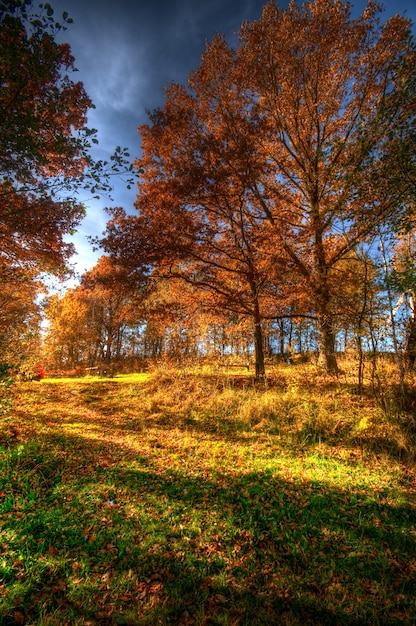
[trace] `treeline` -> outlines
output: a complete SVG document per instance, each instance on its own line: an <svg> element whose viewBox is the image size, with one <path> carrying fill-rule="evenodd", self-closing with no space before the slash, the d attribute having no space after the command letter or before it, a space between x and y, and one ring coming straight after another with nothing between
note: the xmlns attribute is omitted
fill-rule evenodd
<svg viewBox="0 0 416 626"><path fill-rule="evenodd" d="M198 293L196 287L174 279L157 280L133 277L109 256L102 256L92 270L85 273L79 286L68 290L62 295L54 295L44 300L44 317L48 321L43 333L42 358L49 372L71 372L85 373L86 368L106 366L109 371L139 370L163 361L184 365L201 364L246 366L251 372L255 372L255 354L252 326L248 317L225 311L221 313L203 307L204 293ZM414 234L408 234L395 246L396 255L389 265L394 269L387 278L371 258L354 257L344 283L340 282L338 294L339 301L336 328L336 351L356 360L357 376L365 360L389 353L401 359L404 368L413 365L416 354L414 341L415 331L411 294L403 295L401 279L415 258L416 242ZM316 321L312 315L303 318L289 315L276 319L262 320L264 366L280 361L293 363L308 359L319 362L319 333Z"/></svg>
<svg viewBox="0 0 416 626"><path fill-rule="evenodd" d="M83 276L79 286L38 304L42 277L47 273L63 276L72 251L64 237L78 225L85 210L72 195L80 185L95 193L110 190L109 176L126 166L125 153L118 147L109 164L93 161L88 153L97 131L86 128L86 114L91 103L81 84L71 82L66 73L74 67L68 46L55 44L55 35L70 22L66 13L58 23L49 4L43 5L38 16L29 12L25 1L3 2L0 33L3 106L0 203L2 299L0 303L3 328L0 340L4 359L16 361L16 351L37 356L52 370L70 370L117 362L122 367L133 367L162 359L227 359L252 363L256 378L265 377L267 360L309 354L327 374L338 374L338 352L355 353L360 384L366 355L390 352L395 358L402 386L406 368L413 366L416 354L415 182L416 178L416 51L409 20L399 14L381 24L378 6L370 2L360 17L352 20L349 3L321 0L280 10L273 0L265 5L261 19L242 25L235 49L219 36L209 43L187 85L168 84L163 107L149 114L149 124L140 127L141 155L133 164L138 177L135 212L113 206L103 236L95 242L105 253L94 268ZM16 73L17 66L27 79L28 63L40 66L24 90ZM41 332L41 317L48 322Z"/></svg>

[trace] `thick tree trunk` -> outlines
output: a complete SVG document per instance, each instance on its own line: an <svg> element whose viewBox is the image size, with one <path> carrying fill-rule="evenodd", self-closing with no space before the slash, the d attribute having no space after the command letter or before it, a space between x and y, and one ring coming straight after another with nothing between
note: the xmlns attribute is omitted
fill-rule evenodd
<svg viewBox="0 0 416 626"><path fill-rule="evenodd" d="M339 372L335 348L335 334L330 321L327 316L325 316L319 320L319 357L318 364L329 374L336 374Z"/></svg>
<svg viewBox="0 0 416 626"><path fill-rule="evenodd" d="M314 257L315 270L314 275L314 286L316 307L319 329L319 363L325 370L328 374L337 374L339 370L337 364L335 348L335 334L333 324L333 317L331 307L331 297L328 279L328 273L329 269L326 258L326 253L322 235L323 229L319 213L319 209L317 209L315 214L314 227L315 234Z"/></svg>
<svg viewBox="0 0 416 626"><path fill-rule="evenodd" d="M319 364L324 368L327 373L333 374L337 374L339 370L336 357L335 344L335 334L333 329L332 322L328 315L324 315L319 318Z"/></svg>
<svg viewBox="0 0 416 626"><path fill-rule="evenodd" d="M339 371L336 357L335 344L335 334L333 324L333 318L331 310L331 300L327 277L327 268L323 263L320 268L319 279L316 290L316 301L318 322L319 334L319 365L324 368L328 374L337 374Z"/></svg>

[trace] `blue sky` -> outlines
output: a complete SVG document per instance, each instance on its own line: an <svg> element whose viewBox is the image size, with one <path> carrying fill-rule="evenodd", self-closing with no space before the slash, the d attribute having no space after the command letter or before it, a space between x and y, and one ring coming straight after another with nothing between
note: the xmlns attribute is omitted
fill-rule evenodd
<svg viewBox="0 0 416 626"><path fill-rule="evenodd" d="M72 79L82 81L96 108L91 110L88 125L98 129L99 145L96 158L108 159L117 145L128 148L133 159L140 155L140 139L136 127L148 122L147 111L162 105L164 100L164 88L171 80L185 85L189 73L198 67L206 42L218 33L223 33L229 42L233 41L243 21L251 21L260 17L266 0L49 0L57 18L66 10L75 21L61 37L70 44L78 71ZM102 208L108 206L121 206L129 212L134 212L135 189L128 191L122 181L114 180L113 200L105 198L98 201L82 196L87 208L87 215L73 239L78 252L73 260L76 270L81 273L95 264L100 253L94 253L87 239L88 235L100 235L105 227L107 217ZM385 0L383 20L396 13L406 14L416 25L416 0ZM366 4L366 0L352 1L354 17L362 12ZM279 5L286 9L288 2L280 0Z"/></svg>

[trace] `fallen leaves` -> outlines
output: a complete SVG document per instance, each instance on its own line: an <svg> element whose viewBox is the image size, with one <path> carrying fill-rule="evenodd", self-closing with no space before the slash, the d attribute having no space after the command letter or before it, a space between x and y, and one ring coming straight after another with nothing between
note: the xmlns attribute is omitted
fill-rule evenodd
<svg viewBox="0 0 416 626"><path fill-rule="evenodd" d="M291 445L293 440L241 428L242 421L230 435L207 423L203 413L198 415L198 427L184 421L185 409L180 406L156 422L143 410L144 427L140 427L143 388L119 392L113 382L111 392L112 411L103 411L111 388L103 384L103 394L89 394L86 382L80 394L64 394L57 383L44 395L46 387L42 383L39 406L24 414L30 425L30 437L3 455L0 507L11 506L1 517L2 575L0 610L25 613L22 608L59 615L69 614L88 623L122 618L128 623L161 615L187 623L196 623L196 614L208 624L226 614L229 623L259 619L279 621L281 611L296 600L300 613L307 615L312 606L337 607L344 618L355 605L357 616L390 614L411 615L410 581L416 569L413 529L416 512L409 501L414 494L413 475L393 460L378 458L365 463L362 451L354 457L338 447L307 451ZM213 391L198 385L196 401L204 412ZM248 401L247 390L226 390L238 411L237 399ZM95 402L81 413L84 397ZM121 412L131 415L122 428ZM394 571L394 590L389 581Z"/></svg>

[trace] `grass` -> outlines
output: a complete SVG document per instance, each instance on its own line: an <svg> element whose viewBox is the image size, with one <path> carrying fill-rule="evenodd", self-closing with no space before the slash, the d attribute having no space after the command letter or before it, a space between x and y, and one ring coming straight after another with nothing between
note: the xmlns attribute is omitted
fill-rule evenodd
<svg viewBox="0 0 416 626"><path fill-rule="evenodd" d="M13 411L1 416L0 489L0 624L55 625L219 624L223 625L304 624L414 624L416 620L416 532L414 446L414 421L411 413L384 412L371 397L354 395L346 381L325 380L310 366L279 369L265 386L254 385L246 374L188 374L172 372L101 379L50 379L37 383L24 383L14 388Z"/></svg>

